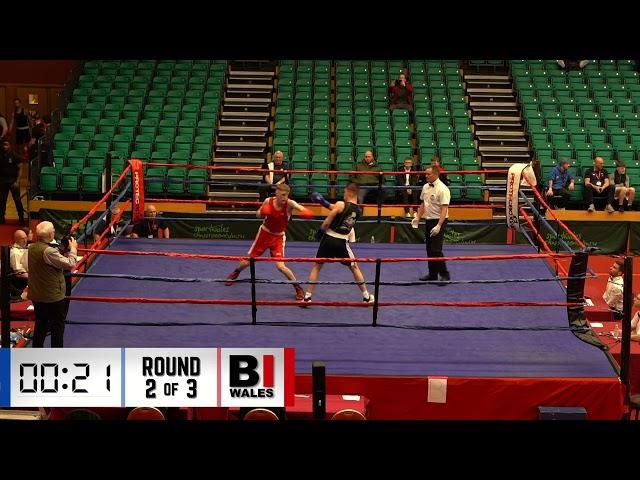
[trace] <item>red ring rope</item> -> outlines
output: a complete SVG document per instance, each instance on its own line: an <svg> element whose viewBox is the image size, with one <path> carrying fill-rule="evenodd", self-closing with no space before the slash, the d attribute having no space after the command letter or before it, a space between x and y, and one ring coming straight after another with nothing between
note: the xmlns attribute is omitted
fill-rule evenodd
<svg viewBox="0 0 640 480"><path fill-rule="evenodd" d="M163 298L119 297L73 296L68 296L67 300L112 303L154 303L167 304L171 303L217 305L253 305L251 300L231 300L222 299L218 300L208 299ZM475 307L528 307L532 306L545 307L558 307L581 306L583 303L556 302L446 302L423 301L419 302L379 302L377 306L425 306L470 308ZM374 304L363 302L347 302L313 301L309 303L302 303L298 301L276 300L256 300L255 305L274 306L333 306L356 307L369 307Z"/></svg>

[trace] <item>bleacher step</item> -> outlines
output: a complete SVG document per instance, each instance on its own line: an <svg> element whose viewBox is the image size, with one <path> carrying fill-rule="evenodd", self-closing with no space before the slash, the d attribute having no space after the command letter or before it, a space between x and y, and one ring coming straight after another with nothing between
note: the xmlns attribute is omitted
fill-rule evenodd
<svg viewBox="0 0 640 480"><path fill-rule="evenodd" d="M522 135L518 137L514 136L509 136L487 135L479 136L478 135L478 139L482 144L487 145L504 142L513 143L524 143L529 146L528 139L523 136Z"/></svg>
<svg viewBox="0 0 640 480"><path fill-rule="evenodd" d="M231 200L236 199L259 199L259 193L254 191L209 191L208 196L211 198L222 198Z"/></svg>
<svg viewBox="0 0 640 480"><path fill-rule="evenodd" d="M266 148L267 144L266 140L261 142L259 141L218 141L216 144L217 147L227 147L256 148Z"/></svg>
<svg viewBox="0 0 640 480"><path fill-rule="evenodd" d="M253 133L251 132L266 134L268 131L268 127L260 126L241 126L223 125L217 128L219 132L242 132Z"/></svg>
<svg viewBox="0 0 640 480"><path fill-rule="evenodd" d="M478 107L514 107L514 108L518 106L517 102L502 102L496 101L492 102L480 101L471 101L469 104L471 108Z"/></svg>
<svg viewBox="0 0 640 480"><path fill-rule="evenodd" d="M525 137L525 132L518 130L478 130L475 132L476 136L487 136L508 137Z"/></svg>
<svg viewBox="0 0 640 480"><path fill-rule="evenodd" d="M221 141L262 141L262 140L266 141L266 132L254 132L246 131L242 132L232 131L219 131L217 138Z"/></svg>
<svg viewBox="0 0 640 480"><path fill-rule="evenodd" d="M480 162L483 168L497 168L504 169L506 165L510 165L513 163L529 163L531 159L529 154L511 154L498 153L489 155L483 154L480 155Z"/></svg>
<svg viewBox="0 0 640 480"><path fill-rule="evenodd" d="M231 181L240 183L249 182L263 182L263 176L261 175L252 174L247 172L247 173L236 174L228 173L230 174L220 173L215 173L210 175L211 180L218 180Z"/></svg>
<svg viewBox="0 0 640 480"><path fill-rule="evenodd" d="M529 152L530 148L527 146L521 146L523 147L517 146L482 146L482 145L478 147L480 152Z"/></svg>
<svg viewBox="0 0 640 480"><path fill-rule="evenodd" d="M264 102L262 101L271 102L273 94L273 91L251 91L229 90L227 88L224 98L227 99L242 99L246 100Z"/></svg>
<svg viewBox="0 0 640 480"><path fill-rule="evenodd" d="M484 116L491 115L502 116L519 115L520 113L519 109L514 108L510 107L494 107L490 109L488 108L476 108L472 109L471 117L474 118L478 116Z"/></svg>
<svg viewBox="0 0 640 480"><path fill-rule="evenodd" d="M471 93L473 94L468 94L470 101L515 101L515 96L510 93L503 94L493 93Z"/></svg>
<svg viewBox="0 0 640 480"><path fill-rule="evenodd" d="M220 117L220 126L224 126L235 127L237 126L242 127L251 126L262 127L266 125L266 118L236 118L227 116L229 117L224 118Z"/></svg>
<svg viewBox="0 0 640 480"><path fill-rule="evenodd" d="M252 90L248 90L239 88L237 89L227 89L226 93L228 96L233 94L242 95L261 95L270 99L273 94L272 90L264 90L260 91Z"/></svg>
<svg viewBox="0 0 640 480"><path fill-rule="evenodd" d="M507 75L474 74L468 74L464 76L464 80L482 80L489 81L493 80L500 81L510 81L511 77Z"/></svg>
<svg viewBox="0 0 640 480"><path fill-rule="evenodd" d="M514 154L506 155L502 153L490 154L492 155L481 154L481 163L483 168L505 168L506 166L510 166L514 163L529 163L530 159L530 154Z"/></svg>
<svg viewBox="0 0 640 480"><path fill-rule="evenodd" d="M237 158L218 158L214 159L214 165L219 166L227 166L248 167L259 168L263 165L264 161L263 159L244 158L241 157Z"/></svg>
<svg viewBox="0 0 640 480"><path fill-rule="evenodd" d="M475 123L478 128L483 127L503 127L518 128L522 128L523 126L522 122L502 122L482 121L476 121Z"/></svg>
<svg viewBox="0 0 640 480"><path fill-rule="evenodd" d="M498 89L503 89L508 87L512 84L510 80L498 81L483 81L479 80L475 81L470 81L466 80L467 85L469 89L477 88Z"/></svg>
<svg viewBox="0 0 640 480"><path fill-rule="evenodd" d="M252 91L257 91L261 90L266 91L266 90L270 91L273 90L273 84L269 83L270 84L234 84L228 83L227 86L228 89L237 91L244 90L251 92Z"/></svg>
<svg viewBox="0 0 640 480"><path fill-rule="evenodd" d="M521 120L520 115L516 116L492 115L478 115L480 116L473 115L472 120L481 122L484 121L489 121L498 122L496 121L505 122L520 122Z"/></svg>
<svg viewBox="0 0 640 480"><path fill-rule="evenodd" d="M271 85L273 81L269 78L255 77L240 77L236 75L230 75L227 79L228 82L232 82L240 84L240 83L244 84L267 85Z"/></svg>
<svg viewBox="0 0 640 480"><path fill-rule="evenodd" d="M251 97L246 95L239 97L233 97L225 96L222 103L235 104L271 104L271 97Z"/></svg>
<svg viewBox="0 0 640 480"><path fill-rule="evenodd" d="M248 117L252 117L266 119L270 116L268 112L257 112L229 111L224 109L221 113L222 116L239 118Z"/></svg>
<svg viewBox="0 0 640 480"><path fill-rule="evenodd" d="M228 72L230 76L246 77L250 77L271 78L275 76L275 71L265 71L243 70L238 70L232 69Z"/></svg>
<svg viewBox="0 0 640 480"><path fill-rule="evenodd" d="M465 90L469 94L499 94L504 95L508 94L512 95L514 93L512 88L487 88L471 87Z"/></svg>
<svg viewBox="0 0 640 480"><path fill-rule="evenodd" d="M227 104L226 102L223 106L223 111L230 112L242 112L263 113L270 114L270 105L266 104Z"/></svg>

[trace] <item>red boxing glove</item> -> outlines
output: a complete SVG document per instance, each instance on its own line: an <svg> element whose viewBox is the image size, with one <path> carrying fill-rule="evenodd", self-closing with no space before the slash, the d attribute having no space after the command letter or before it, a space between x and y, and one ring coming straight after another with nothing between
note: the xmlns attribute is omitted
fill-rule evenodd
<svg viewBox="0 0 640 480"><path fill-rule="evenodd" d="M305 208L305 209L299 212L299 214L302 218L309 219L313 218L314 217L314 213L309 209Z"/></svg>
<svg viewBox="0 0 640 480"><path fill-rule="evenodd" d="M267 203L263 204L260 210L261 215L265 217L269 216L273 214L273 209L269 200Z"/></svg>

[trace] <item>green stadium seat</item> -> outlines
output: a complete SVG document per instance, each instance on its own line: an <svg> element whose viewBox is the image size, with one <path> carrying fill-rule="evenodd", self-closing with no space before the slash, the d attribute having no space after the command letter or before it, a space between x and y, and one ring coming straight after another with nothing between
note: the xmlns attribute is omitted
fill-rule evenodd
<svg viewBox="0 0 640 480"><path fill-rule="evenodd" d="M75 193L79 191L80 181L80 169L73 167L63 167L61 173L61 180L60 187L63 192L68 192Z"/></svg>
<svg viewBox="0 0 640 480"><path fill-rule="evenodd" d="M58 191L58 185L59 177L57 168L46 166L42 166L40 172L40 191L47 193L52 193Z"/></svg>
<svg viewBox="0 0 640 480"><path fill-rule="evenodd" d="M82 170L82 191L89 193L98 193L102 192L102 170L90 166L86 167Z"/></svg>

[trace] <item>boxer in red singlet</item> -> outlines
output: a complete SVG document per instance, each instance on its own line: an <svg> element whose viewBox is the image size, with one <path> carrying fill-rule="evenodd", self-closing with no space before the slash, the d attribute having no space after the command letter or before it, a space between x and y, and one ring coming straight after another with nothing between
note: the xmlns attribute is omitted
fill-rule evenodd
<svg viewBox="0 0 640 480"><path fill-rule="evenodd" d="M267 198L257 212L256 217L265 219L259 229L255 239L247 254L252 257L260 257L268 248L272 257L284 257L284 250L286 239L285 233L293 210L298 211L303 218L313 218L313 212L288 198L290 191L290 187L284 183L276 185L276 193L274 197ZM238 277L241 271L249 266L249 260L242 260L235 270L231 272L227 278L226 286L231 286ZM297 282L294 273L282 262L276 262L276 267L291 281ZM304 297L304 291L298 283L293 284L296 294L296 299L301 301Z"/></svg>

